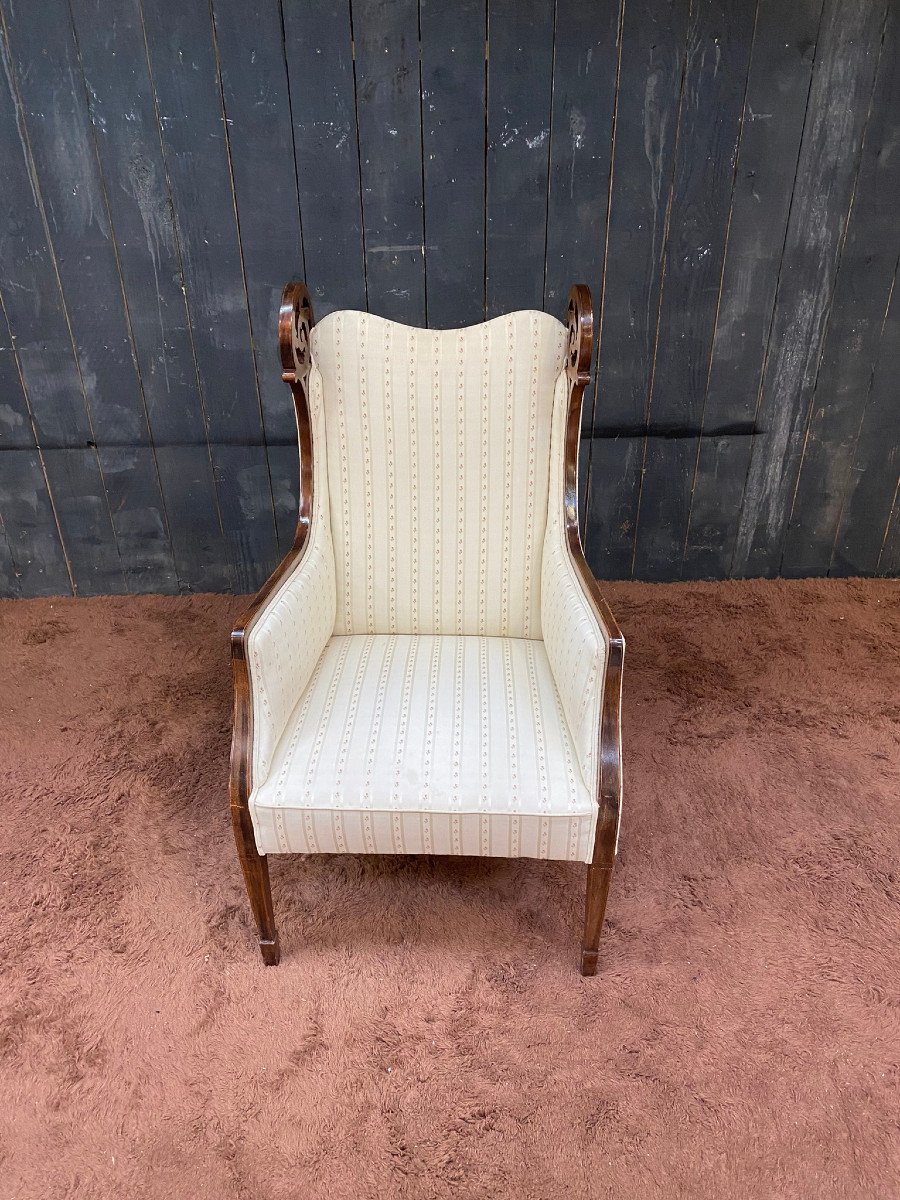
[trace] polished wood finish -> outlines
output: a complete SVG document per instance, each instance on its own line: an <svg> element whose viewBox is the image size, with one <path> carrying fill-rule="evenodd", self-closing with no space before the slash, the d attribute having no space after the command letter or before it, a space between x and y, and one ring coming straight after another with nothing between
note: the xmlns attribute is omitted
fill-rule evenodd
<svg viewBox="0 0 900 1200"><path fill-rule="evenodd" d="M592 302L588 286L576 284L571 290L567 312L568 338L566 366L569 390L564 456L564 525L568 551L582 589L601 630L606 646L604 692L598 733L600 770L597 801L599 810L593 858L589 867L581 969L584 976L596 973L599 943L615 856L621 795L621 699L624 640L585 560L579 531L577 474L583 395L590 378L593 335ZM283 379L290 385L295 408L300 450L300 502L297 529L291 550L261 590L230 636L235 695L230 784L231 811L237 847L266 965L277 965L280 954L266 858L258 853L249 808L252 780L253 719L246 639L255 620L287 575L300 563L308 540L313 501L312 438L307 388L313 315L309 293L302 283L290 283L284 290L279 318L279 342Z"/></svg>
<svg viewBox="0 0 900 1200"><path fill-rule="evenodd" d="M253 914L257 924L260 948L265 965L277 965L281 956L274 915L267 859L258 853L249 808L252 780L253 719L247 651L247 638L254 621L282 582L301 561L308 539L313 500L312 439L307 389L307 379L310 367L310 331L314 323L312 304L304 283L292 282L284 288L279 316L278 337L283 379L290 385L295 410L300 454L300 497L297 527L291 549L265 584L231 634L231 654L234 689L233 735L230 766L230 805L236 843Z"/></svg>
<svg viewBox="0 0 900 1200"><path fill-rule="evenodd" d="M569 404L566 430L564 478L564 523L568 550L584 594L600 627L606 646L606 663L598 742L599 749L598 816L593 858L588 870L586 905L581 961L582 975L596 974L600 938L614 863L619 826L622 785L621 745L621 698L625 642L614 617L584 557L579 529L577 472L583 395L590 378L593 338L592 294L586 285L576 284L571 289L567 309L568 343L566 368L569 379Z"/></svg>

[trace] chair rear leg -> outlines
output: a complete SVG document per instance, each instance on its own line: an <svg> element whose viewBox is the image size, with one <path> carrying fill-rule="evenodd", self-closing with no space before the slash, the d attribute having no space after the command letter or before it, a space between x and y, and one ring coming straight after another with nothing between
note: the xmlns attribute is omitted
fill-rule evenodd
<svg viewBox="0 0 900 1200"><path fill-rule="evenodd" d="M264 963L268 966L276 966L280 960L280 946L275 921L267 858L258 853L250 815L247 809L232 806L232 817L236 843L251 907L258 929L258 942Z"/></svg>
<svg viewBox="0 0 900 1200"><path fill-rule="evenodd" d="M588 867L586 901L586 909L581 961L581 975L586 976L596 975L600 940L613 868L593 863Z"/></svg>

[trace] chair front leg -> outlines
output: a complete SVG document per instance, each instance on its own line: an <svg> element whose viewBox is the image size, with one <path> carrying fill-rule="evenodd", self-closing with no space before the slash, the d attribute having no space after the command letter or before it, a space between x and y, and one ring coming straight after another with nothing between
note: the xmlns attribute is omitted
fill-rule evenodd
<svg viewBox="0 0 900 1200"><path fill-rule="evenodd" d="M603 866L592 862L588 868L585 923L581 959L581 975L586 976L594 976L597 972L599 945L613 870L613 866Z"/></svg>
<svg viewBox="0 0 900 1200"><path fill-rule="evenodd" d="M236 843L251 907L258 928L258 942L264 963L268 966L278 965L280 958L280 949L274 914L267 858L258 853L249 810L232 804L231 812Z"/></svg>
<svg viewBox="0 0 900 1200"><path fill-rule="evenodd" d="M610 885L614 868L619 815L619 793L604 798L601 788L600 806L595 840L593 860L588 867L585 918L581 963L581 975L594 976L597 970L599 947Z"/></svg>

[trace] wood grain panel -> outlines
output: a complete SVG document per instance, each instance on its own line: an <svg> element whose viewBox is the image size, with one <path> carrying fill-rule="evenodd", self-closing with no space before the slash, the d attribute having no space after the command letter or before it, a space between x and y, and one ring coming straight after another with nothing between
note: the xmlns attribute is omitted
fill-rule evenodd
<svg viewBox="0 0 900 1200"><path fill-rule="evenodd" d="M359 145L356 112L353 51L349 0L311 3L307 0L282 0L304 244L306 274L319 318L338 308L367 309L365 263L362 224ZM284 274L282 284L291 276Z"/></svg>
<svg viewBox="0 0 900 1200"><path fill-rule="evenodd" d="M146 54L139 0L72 0L71 8L81 64L87 88L98 156L107 185L106 193L156 459L179 586L183 591L220 591L229 587L230 577L209 450L191 326L185 299L182 253L174 220Z"/></svg>
<svg viewBox="0 0 900 1200"><path fill-rule="evenodd" d="M668 579L678 576L688 524L695 462L704 407L735 174L734 168L743 125L746 88L756 17L755 8L744 0L711 0L697 8L690 25L677 140L676 162L670 206L653 371L647 405L651 432L645 440L633 572L637 578Z"/></svg>
<svg viewBox="0 0 900 1200"><path fill-rule="evenodd" d="M777 290L822 9L822 0L800 0L788 6L779 0L759 0L729 221L726 254L718 295L716 324L702 421L702 437L697 447L690 517L683 551L682 576L689 578L723 578L730 573L757 412L757 403Z"/></svg>
<svg viewBox="0 0 900 1200"><path fill-rule="evenodd" d="M284 280L306 277L320 318L336 308L368 309L407 322L446 329L525 306L559 315L572 281L591 284L598 336L596 388L585 397L578 477L583 536L593 572L600 577L680 578L900 572L898 353L900 10L891 0L610 0L594 7L569 0L246 0L48 0L39 6L0 0L0 302L9 337L0 322L0 593L254 590L295 537L299 474L294 423L274 347L275 317Z"/></svg>
<svg viewBox="0 0 900 1200"><path fill-rule="evenodd" d="M850 476L857 439L873 380L873 365L877 362L900 249L898 202L900 195L900 154L890 148L900 149L900 7L892 5L889 9L859 171L852 200L811 403L811 413L779 573L788 577L827 574Z"/></svg>
<svg viewBox="0 0 900 1200"><path fill-rule="evenodd" d="M488 0L487 173L486 271L486 315L490 317L516 309L543 308L549 167L554 17L554 0Z"/></svg>
<svg viewBox="0 0 900 1200"><path fill-rule="evenodd" d="M252 0L237 7L231 0L215 0L213 6L215 39L222 84L226 133L238 219L241 251L247 291L254 360L262 404L279 553L284 554L293 541L298 501L297 453L284 453L296 440L294 413L281 378L274 336L283 284L286 278L304 277L305 270L286 49L280 8L270 0ZM260 181L265 183L265 203L260 203Z"/></svg>
<svg viewBox="0 0 900 1200"><path fill-rule="evenodd" d="M424 203L426 254L426 295L428 323L432 328L451 328L476 323L485 317L485 178L486 0L461 0L451 6L440 0L420 0Z"/></svg>
<svg viewBox="0 0 900 1200"><path fill-rule="evenodd" d="M618 85L621 22L625 3L606 5L599 11L576 0L557 0L555 11L553 82L546 253L543 308L558 317L573 281L592 281L595 330L600 324L613 147L616 93ZM590 438L586 439L580 456L579 483L579 508L586 545L585 507L590 471ZM585 431L593 425L597 377L593 374L584 396L582 420Z"/></svg>
<svg viewBox="0 0 900 1200"><path fill-rule="evenodd" d="M5 16L0 6L2 24L3 98L0 110L0 257L3 267L2 294L23 388L43 455L50 493L54 496L59 526L71 565L72 585L75 591L117 593L126 591L126 583L103 485L96 444L47 226L39 181L29 142L7 39ZM67 462L50 450L69 446L75 451ZM69 502L73 494L89 497L84 510ZM16 532L10 528L6 534L9 546L15 543ZM18 591L19 584L13 577L7 586ZM14 559L10 551L8 570L14 570ZM16 396L14 381L7 396Z"/></svg>
<svg viewBox="0 0 900 1200"><path fill-rule="evenodd" d="M897 400L900 375L900 290L896 268L891 293L880 336L878 358L874 368L871 387L861 423L830 566L830 573L837 576L897 574L900 569L897 541L900 510L898 487L900 480L900 425Z"/></svg>
<svg viewBox="0 0 900 1200"><path fill-rule="evenodd" d="M597 371L597 387L587 508L587 551L592 570L599 578L631 577L643 455L643 439L655 357L661 282L673 178L675 139L682 99L690 6L687 0L652 0L640 6L625 3L616 123L616 138Z"/></svg>
<svg viewBox="0 0 900 1200"><path fill-rule="evenodd" d="M426 298L424 246L422 132L417 0L395 0L387 6L382 0L351 0L355 51L357 115L362 153L360 161L369 311L412 325L426 324Z"/></svg>
<svg viewBox="0 0 900 1200"><path fill-rule="evenodd" d="M132 474L117 487L117 506L109 505L118 554L129 590L176 591L177 580L140 377L137 369L103 182L100 174L78 54L66 0L49 0L42 6L6 4L4 12L12 69L15 73L24 130L37 179L59 287L65 299L68 323L76 351L79 380L91 417L92 435L103 472L114 471L118 449L134 446L148 451L134 456Z"/></svg>
<svg viewBox="0 0 900 1200"><path fill-rule="evenodd" d="M249 592L267 577L278 558L273 498L266 451L259 385L256 374L246 287L210 6L197 0L173 6L144 5L143 13L147 48L178 235L182 251L186 292L231 579L235 590Z"/></svg>
<svg viewBox="0 0 900 1200"><path fill-rule="evenodd" d="M731 571L737 577L777 574L801 458L812 396L820 360L823 334L836 277L847 216L854 188L885 22L885 5L867 0L828 0L817 47L815 69L798 166L757 416L763 431L755 435Z"/></svg>
<svg viewBox="0 0 900 1200"><path fill-rule="evenodd" d="M31 415L5 309L0 294L0 527L0 595L11 596L53 595L72 591L72 584L54 512L46 474L36 443Z"/></svg>

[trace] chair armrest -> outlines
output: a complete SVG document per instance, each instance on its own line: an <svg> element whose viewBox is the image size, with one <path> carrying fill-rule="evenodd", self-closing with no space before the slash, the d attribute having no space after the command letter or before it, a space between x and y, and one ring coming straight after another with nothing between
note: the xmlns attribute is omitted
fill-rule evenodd
<svg viewBox="0 0 900 1200"><path fill-rule="evenodd" d="M230 788L232 808L246 808L252 789L264 781L270 768L274 749L333 631L336 611L335 569L327 502L324 454L322 379L310 358L309 337L312 315L307 291L302 284L288 284L283 297L279 329L284 380L290 384L296 410L300 458L300 503L297 529L291 549L253 601L230 635L234 692L234 728L232 744Z"/></svg>
<svg viewBox="0 0 900 1200"><path fill-rule="evenodd" d="M614 828L612 856L616 849L622 786L621 749L621 698L625 641L579 547L572 547L566 539L549 536L545 544L542 584L542 623L546 651L586 785L598 799L602 820L610 822Z"/></svg>
<svg viewBox="0 0 900 1200"><path fill-rule="evenodd" d="M611 866L617 846L622 786L621 749L621 696L625 641L585 559L579 534L577 503L577 469L583 392L589 377L592 332L590 294L584 286L575 285L569 301L569 352L566 371L559 377L554 401L549 506L542 565L541 620L545 647L586 785L598 799L599 814L594 863Z"/></svg>
<svg viewBox="0 0 900 1200"><path fill-rule="evenodd" d="M333 630L335 618L335 578L330 533L324 520L313 526L301 547L295 545L254 601L244 620L231 632L232 662L236 696L246 693L249 720L250 776L246 795L267 777L275 748Z"/></svg>

